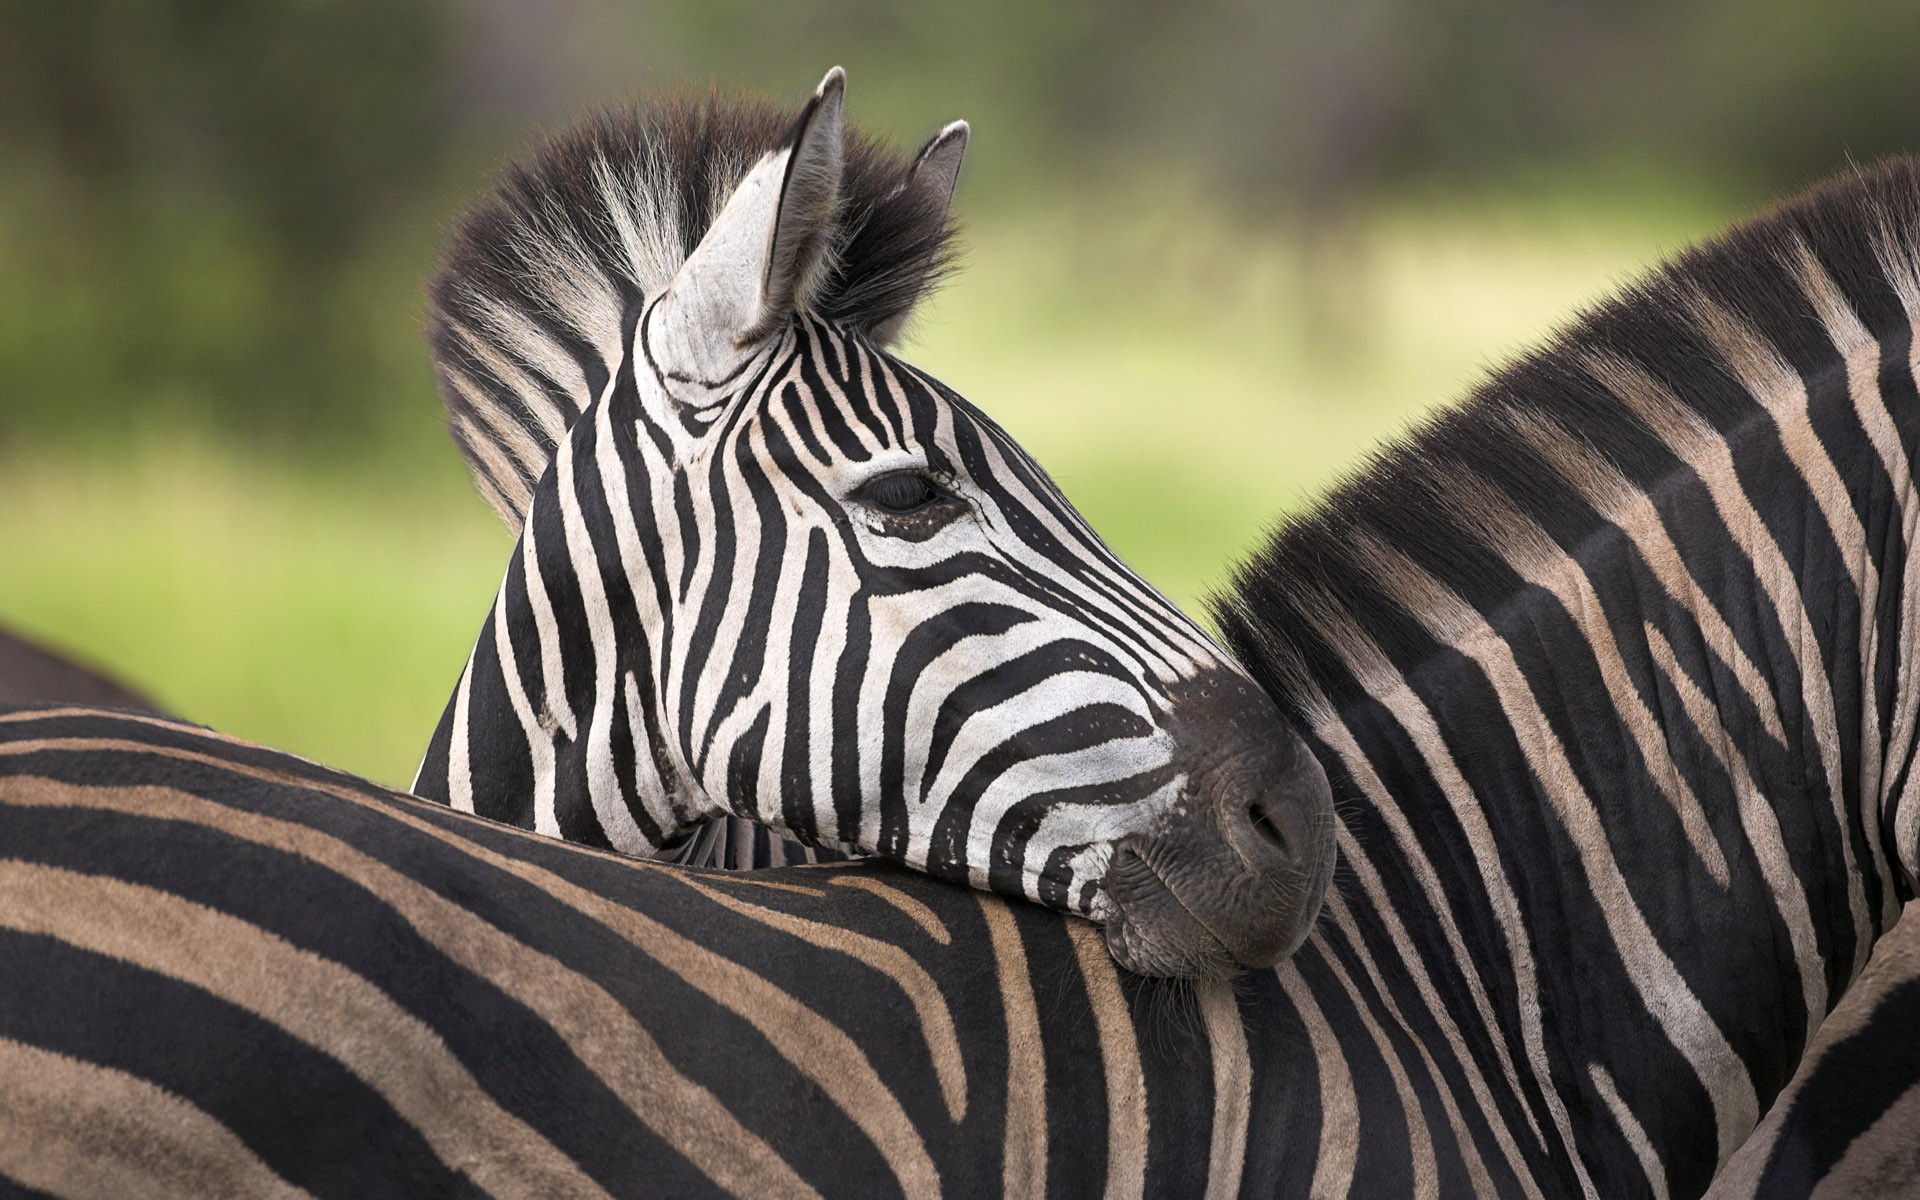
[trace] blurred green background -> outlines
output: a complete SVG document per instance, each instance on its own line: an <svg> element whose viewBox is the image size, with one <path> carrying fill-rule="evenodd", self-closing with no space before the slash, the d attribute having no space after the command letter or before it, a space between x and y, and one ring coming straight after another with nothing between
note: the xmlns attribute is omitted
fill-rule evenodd
<svg viewBox="0 0 1920 1200"><path fill-rule="evenodd" d="M593 102L715 80L799 100L830 64L848 67L851 116L909 142L962 115L976 132L961 192L969 265L925 310L907 354L992 412L1023 440L1130 562L1190 608L1275 516L1303 504L1387 436L1641 266L1814 177L1917 144L1920 20L1910 0L1816 6L1795 0L1522 4L1516 0L1070 2L911 6L852 0L513 3L509 0L109 0L0 6L0 506L0 623L109 668L186 716L393 783L408 781L511 550L445 438L419 332L420 288L445 224L517 145Z"/></svg>

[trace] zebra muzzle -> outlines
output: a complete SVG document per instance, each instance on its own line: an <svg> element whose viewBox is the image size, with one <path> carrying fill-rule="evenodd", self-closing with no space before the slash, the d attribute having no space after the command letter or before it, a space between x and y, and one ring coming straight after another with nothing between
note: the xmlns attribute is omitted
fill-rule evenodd
<svg viewBox="0 0 1920 1200"><path fill-rule="evenodd" d="M1334 865L1334 818L1329 783L1318 761L1263 694L1236 673L1221 671L1176 697L1174 727L1188 781L1181 800L1152 828L1118 843L1102 884L1109 904L1105 938L1116 961L1139 974L1213 979L1277 963L1300 946L1320 908Z"/></svg>

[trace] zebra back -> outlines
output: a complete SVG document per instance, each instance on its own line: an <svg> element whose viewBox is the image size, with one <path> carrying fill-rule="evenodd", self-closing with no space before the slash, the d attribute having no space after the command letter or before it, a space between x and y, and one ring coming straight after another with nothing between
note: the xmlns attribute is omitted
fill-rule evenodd
<svg viewBox="0 0 1920 1200"><path fill-rule="evenodd" d="M0 711L0 1179L59 1196L104 1190L155 1196L464 1194L517 1195L1034 1195L1113 1177L1120 1195L1197 1194L1245 1140L1247 1059L1233 986L1136 980L1113 966L1094 925L873 862L742 874L693 871L565 844L444 808L200 728L94 710Z"/></svg>

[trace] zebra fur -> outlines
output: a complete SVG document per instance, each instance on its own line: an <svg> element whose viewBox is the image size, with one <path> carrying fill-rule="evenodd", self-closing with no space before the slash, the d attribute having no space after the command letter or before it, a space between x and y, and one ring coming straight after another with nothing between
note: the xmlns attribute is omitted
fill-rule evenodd
<svg viewBox="0 0 1920 1200"><path fill-rule="evenodd" d="M1920 1013L1920 905L1909 901L1898 924L1877 943L1867 967L1829 1015L1785 1090L1777 1097L1759 1127L1716 1178L1708 1194L1717 1200L1816 1195L1828 1197L1890 1197L1920 1193L1920 1036L1915 1035L1915 1016Z"/></svg>
<svg viewBox="0 0 1920 1200"><path fill-rule="evenodd" d="M1188 1194L1230 1163L1231 1136L1208 1133L1216 1113L1244 1121L1245 1045L1230 984L1140 980L1115 967L1093 925L872 861L749 873L695 871L540 838L201 729L123 714L53 707L0 713L0 1181L58 1196L713 1195L717 1196L1078 1194L1118 1164L1121 1194ZM1149 1161L1149 1130L1168 1155ZM1078 1119L1049 1116L1071 1102Z"/></svg>
<svg viewBox="0 0 1920 1200"><path fill-rule="evenodd" d="M749 167L792 132L794 112L757 97L712 93L704 97L671 94L590 115L507 167L493 194L462 217L431 283L427 333L452 434L482 493L511 532L518 534L538 482L575 421L605 389L609 369L623 359L622 321L637 299L661 293L696 249ZM899 339L915 305L957 265L950 200L966 129L949 125L912 160L857 127L845 127L841 194L828 261L815 273L805 307L819 318L886 347Z"/></svg>
<svg viewBox="0 0 1920 1200"><path fill-rule="evenodd" d="M1475 1137L1412 1155L1411 1177L1494 1191L1528 1179L1533 1141L1579 1145L1553 1190L1694 1195L1742 1142L1914 886L1920 807L1913 798L1915 619L1912 459L1920 434L1913 331L1920 314L1920 168L1901 159L1824 186L1679 258L1383 455L1315 513L1282 530L1237 577L1219 611L1229 644L1309 736L1335 781L1349 882L1329 904L1328 941L1345 946L1351 971L1389 954L1409 971L1393 1004L1440 1035L1468 1093L1438 1108Z"/></svg>

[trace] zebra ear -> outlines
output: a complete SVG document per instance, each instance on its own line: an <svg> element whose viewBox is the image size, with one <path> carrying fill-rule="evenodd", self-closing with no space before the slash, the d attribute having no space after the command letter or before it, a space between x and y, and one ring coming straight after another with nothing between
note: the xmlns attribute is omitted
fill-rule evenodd
<svg viewBox="0 0 1920 1200"><path fill-rule="evenodd" d="M956 120L943 128L917 153L911 173L909 186L925 186L946 205L950 206L970 134L970 126L965 120Z"/></svg>
<svg viewBox="0 0 1920 1200"><path fill-rule="evenodd" d="M717 217L651 310L642 331L652 363L677 400L698 405L707 403L702 393L724 383L748 353L807 303L832 262L832 227L839 200L844 153L841 113L845 75L837 66L829 71L788 134L744 176Z"/></svg>
<svg viewBox="0 0 1920 1200"><path fill-rule="evenodd" d="M944 229L970 133L970 127L966 121L960 119L945 126L918 152L902 190L918 190L926 199L933 229ZM873 326L869 334L878 345L890 346L899 339L912 314L913 305L910 301L902 309Z"/></svg>

